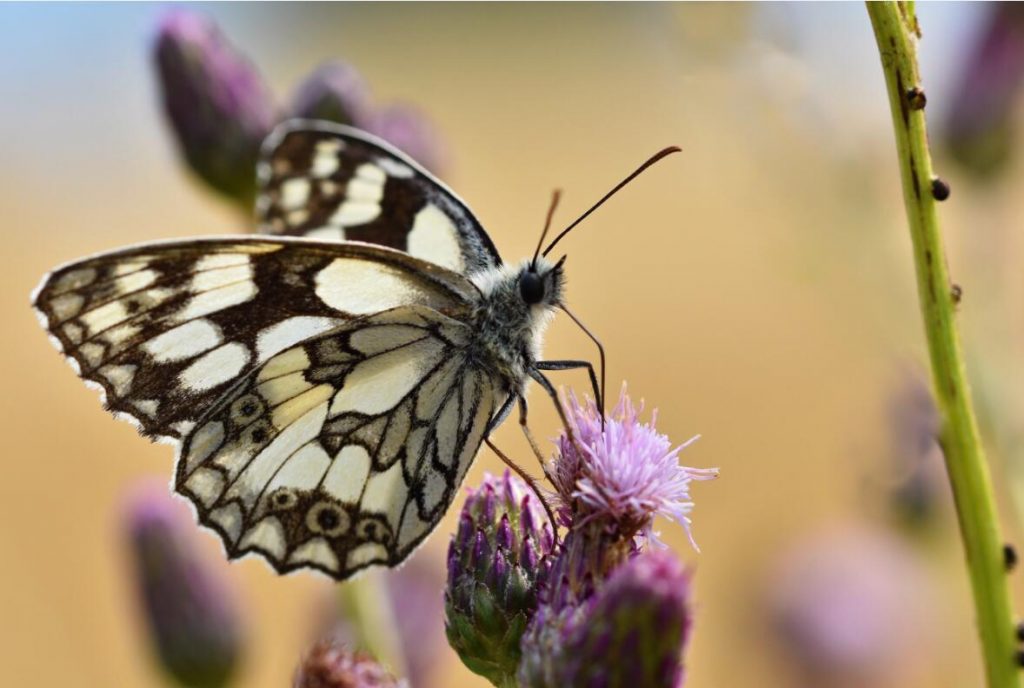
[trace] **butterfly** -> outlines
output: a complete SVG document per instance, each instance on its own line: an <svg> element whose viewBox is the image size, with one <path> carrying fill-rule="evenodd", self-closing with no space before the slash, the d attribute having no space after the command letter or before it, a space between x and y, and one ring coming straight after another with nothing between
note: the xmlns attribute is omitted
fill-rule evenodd
<svg viewBox="0 0 1024 688"><path fill-rule="evenodd" d="M313 121L290 121L269 136L259 164L258 235L204 238L143 244L67 263L45 276L32 301L54 343L88 385L100 388L105 408L134 423L144 436L177 444L174 489L193 503L200 523L218 533L230 559L256 553L281 574L308 567L340 580L372 565L394 566L406 559L440 522L484 440L518 403L525 423L527 381L536 380L554 397L554 389L542 371L585 368L595 389L599 386L589 361L540 361L542 334L556 308L564 308L564 257L555 263L544 257L572 225L530 260L506 265L470 209L442 183L390 145L354 128ZM591 209L582 219L655 159L651 159Z"/></svg>

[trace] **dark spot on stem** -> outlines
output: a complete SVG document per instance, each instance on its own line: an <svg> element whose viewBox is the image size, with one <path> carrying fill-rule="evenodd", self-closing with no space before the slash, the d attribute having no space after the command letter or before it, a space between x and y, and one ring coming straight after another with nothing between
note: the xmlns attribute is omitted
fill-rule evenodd
<svg viewBox="0 0 1024 688"><path fill-rule="evenodd" d="M905 95L910 108L913 110L922 110L926 107L927 99L924 90L919 87L915 86L906 90Z"/></svg>
<svg viewBox="0 0 1024 688"><path fill-rule="evenodd" d="M1024 666L1024 650L1017 650L1014 655L1014 659L1015 663L1019 666Z"/></svg>
<svg viewBox="0 0 1024 688"><path fill-rule="evenodd" d="M936 201L943 201L949 198L951 191L949 184L937 176L932 179L932 194Z"/></svg>
<svg viewBox="0 0 1024 688"><path fill-rule="evenodd" d="M920 199L921 197L921 192L917 172L916 161L912 153L910 156L910 169L913 191L915 198Z"/></svg>
<svg viewBox="0 0 1024 688"><path fill-rule="evenodd" d="M1024 622L1018 622L1015 634L1018 641L1024 642Z"/></svg>
<svg viewBox="0 0 1024 688"><path fill-rule="evenodd" d="M953 283L951 286L950 293L951 299L955 306L960 304L962 298L963 291L960 285Z"/></svg>
<svg viewBox="0 0 1024 688"><path fill-rule="evenodd" d="M905 127L909 126L909 110L907 100L902 97L898 99L900 110L901 118ZM905 86L901 71L898 69L895 70L896 85L898 90L901 94L905 94L907 90ZM895 45L893 45L894 51L895 49Z"/></svg>
<svg viewBox="0 0 1024 688"><path fill-rule="evenodd" d="M1018 555L1012 544L1004 544L1003 549L1004 566L1008 572L1013 570L1018 562Z"/></svg>

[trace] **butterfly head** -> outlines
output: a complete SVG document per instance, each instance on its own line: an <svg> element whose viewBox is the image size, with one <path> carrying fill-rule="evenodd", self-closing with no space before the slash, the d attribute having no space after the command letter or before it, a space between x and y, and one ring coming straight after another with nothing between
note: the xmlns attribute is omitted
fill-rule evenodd
<svg viewBox="0 0 1024 688"><path fill-rule="evenodd" d="M537 306L545 308L554 306L561 302L564 285L564 276L563 267L565 255L557 263L553 263L541 257L524 263L520 269L517 280L519 293L524 302L529 306Z"/></svg>

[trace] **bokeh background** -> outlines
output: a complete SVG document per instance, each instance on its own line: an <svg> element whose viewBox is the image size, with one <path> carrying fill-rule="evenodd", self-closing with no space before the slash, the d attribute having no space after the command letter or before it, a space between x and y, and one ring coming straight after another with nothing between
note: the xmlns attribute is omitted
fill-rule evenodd
<svg viewBox="0 0 1024 688"><path fill-rule="evenodd" d="M444 140L446 179L473 207L507 260L531 252L553 187L565 188L561 224L591 203L650 153L670 143L685 149L638 180L567 240L570 304L607 345L611 389L627 379L631 392L659 409L659 426L677 442L703 435L682 457L694 466L720 466L721 479L694 487L696 554L678 527L665 525L662 536L694 567L696 627L687 656L689 686L793 686L820 685L907 686L979 686L981 669L951 501L930 436L923 343L883 79L867 17L861 4L742 5L270 5L190 6L215 18L236 46L250 56L283 100L317 63L341 56L362 71L378 99L415 102L431 119ZM135 605L123 534L124 494L139 478L171 476L172 450L141 441L129 425L113 421L51 348L28 306L28 294L48 268L76 257L141 241L245 231L244 219L187 175L166 129L150 52L164 5L1 5L0 10L0 185L3 469L0 481L0 665L5 685L161 686ZM1024 300L1024 173L1011 125L1023 121L1019 97L998 122L999 165L978 165L949 146L971 61L985 37L992 5L920 4L923 71L938 169L954 190L941 212L954 279L964 288L960 319L1009 537L1020 537L1017 485L1022 481ZM245 610L249 644L238 686L284 686L333 596L331 584L315 575L276 576L257 560L222 566ZM592 356L591 344L563 318L546 339L552 357ZM483 686L445 647L429 686ZM451 515L415 559L440 571L453 520ZM555 415L543 395L533 391L533 416L539 436L555 435ZM529 466L529 450L512 423L498 432L497 441ZM222 556L213 534L198 537L213 566ZM501 465L483 451L468 481ZM582 387L586 378L568 373L563 382ZM1019 601L1024 592L1019 571L1013 583Z"/></svg>

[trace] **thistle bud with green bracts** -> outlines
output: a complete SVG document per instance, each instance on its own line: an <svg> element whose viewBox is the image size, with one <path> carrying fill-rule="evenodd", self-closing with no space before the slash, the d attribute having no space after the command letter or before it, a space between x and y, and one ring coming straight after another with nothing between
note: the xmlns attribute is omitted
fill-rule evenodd
<svg viewBox="0 0 1024 688"><path fill-rule="evenodd" d="M243 641L242 627L231 591L216 570L214 562L207 561L201 556L195 540L198 536L186 505L169 494L165 485L161 482L141 485L129 497L125 518L134 581L144 622L150 634L155 655L164 671L180 685L189 688L220 688L229 684L242 651Z"/></svg>
<svg viewBox="0 0 1024 688"><path fill-rule="evenodd" d="M565 600L554 600L538 610L523 641L523 655L518 676L519 684L533 688L589 687L614 688L677 688L683 684L683 652L689 637L691 622L689 603L690 578L680 562L666 550L639 553L617 568L594 595L575 604L564 604Z"/></svg>
<svg viewBox="0 0 1024 688"><path fill-rule="evenodd" d="M185 10L174 10L160 24L154 48L154 56L164 108L182 156L191 170L211 188L248 208L256 192L256 164L261 143L279 119L271 92L253 65L231 45L212 21L201 15Z"/></svg>
<svg viewBox="0 0 1024 688"><path fill-rule="evenodd" d="M480 487L470 490L461 513L457 532L450 542L448 557L448 580L445 592L446 629L450 645L455 649L466 666L498 686L515 685L515 677L520 658L520 639L538 603L538 589L545 579L553 546L552 528L536 496L519 480L506 471L500 479L487 475Z"/></svg>
<svg viewBox="0 0 1024 688"><path fill-rule="evenodd" d="M363 652L353 652L340 642L329 638L318 642L305 656L296 671L293 682L293 688L409 688L405 681L396 678L370 655Z"/></svg>
<svg viewBox="0 0 1024 688"><path fill-rule="evenodd" d="M349 63L339 60L333 60L320 65L302 82L296 91L292 101L291 114L298 118L323 120L360 127L365 125L371 110L369 89L364 79L357 69Z"/></svg>

